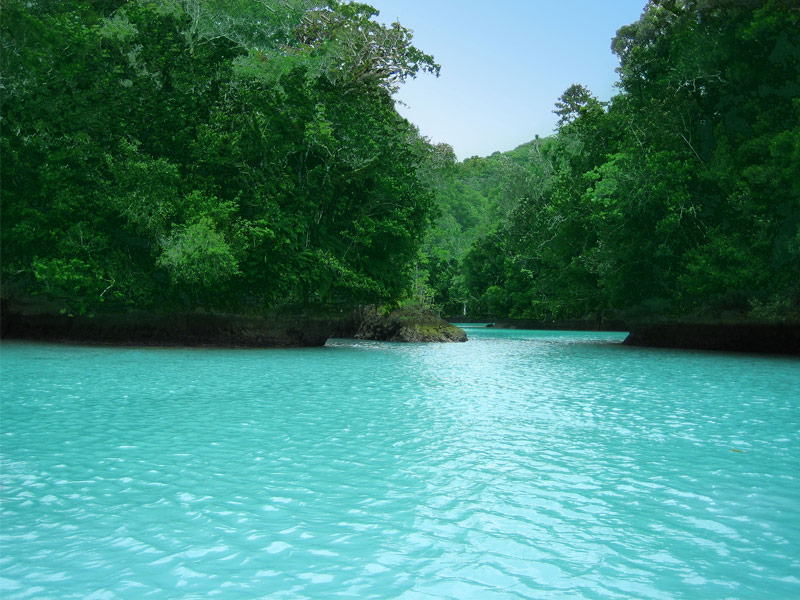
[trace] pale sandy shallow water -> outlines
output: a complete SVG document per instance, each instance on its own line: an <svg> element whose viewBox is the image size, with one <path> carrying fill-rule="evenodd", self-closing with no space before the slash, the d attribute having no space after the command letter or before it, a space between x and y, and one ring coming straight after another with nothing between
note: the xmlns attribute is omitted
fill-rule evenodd
<svg viewBox="0 0 800 600"><path fill-rule="evenodd" d="M409 345L333 340L325 348L297 350L233 350L82 347L12 342L0 349L1 405L0 597L4 599L132 598L398 598L402 599L625 598L800 598L800 360L787 358L620 347L621 334L472 330L467 344Z"/></svg>

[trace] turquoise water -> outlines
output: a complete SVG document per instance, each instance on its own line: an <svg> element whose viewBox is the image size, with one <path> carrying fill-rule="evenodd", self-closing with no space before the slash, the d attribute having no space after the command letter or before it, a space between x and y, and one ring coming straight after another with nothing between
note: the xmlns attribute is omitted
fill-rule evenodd
<svg viewBox="0 0 800 600"><path fill-rule="evenodd" d="M296 350L238 350L81 347L12 342L2 344L0 595L3 599L330 598L468 599L577 598L800 598L800 360L788 358L629 348L619 345L620 334L472 330L467 344L409 345L333 340L325 348Z"/></svg>

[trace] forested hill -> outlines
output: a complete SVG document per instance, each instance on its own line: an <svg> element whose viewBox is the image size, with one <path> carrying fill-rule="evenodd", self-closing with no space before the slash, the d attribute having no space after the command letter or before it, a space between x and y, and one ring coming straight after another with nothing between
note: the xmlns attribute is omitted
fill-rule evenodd
<svg viewBox="0 0 800 600"><path fill-rule="evenodd" d="M2 12L2 156L2 291L4 300L43 303L53 310L75 315L138 310L168 312L207 310L256 314L278 307L322 307L397 300L409 286L412 265L431 216L433 196L416 175L428 147L412 125L396 113L392 94L407 77L440 70L431 57L413 46L409 29L376 23L376 11L364 4L319 0L257 2L250 0L5 0Z"/></svg>
<svg viewBox="0 0 800 600"><path fill-rule="evenodd" d="M554 106L560 122L555 136L534 141L508 153L456 163L445 147L439 147L432 178L441 212L426 249L427 287L419 286L449 314L462 314L464 303L472 317L542 319L595 318L710 320L800 322L800 12L791 1L705 2L658 0L649 3L640 20L619 30L611 45L619 60L620 92L606 104L578 83L568 88Z"/></svg>

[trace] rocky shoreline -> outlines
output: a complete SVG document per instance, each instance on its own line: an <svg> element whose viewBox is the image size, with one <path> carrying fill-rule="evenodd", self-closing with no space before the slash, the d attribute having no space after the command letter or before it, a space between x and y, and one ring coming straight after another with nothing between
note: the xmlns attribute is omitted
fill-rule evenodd
<svg viewBox="0 0 800 600"><path fill-rule="evenodd" d="M287 348L323 346L329 338L336 337L395 342L436 342L467 341L465 332L428 311L413 309L400 309L386 313L374 307L361 307L345 317L306 311L279 313L263 316L250 316L199 311L183 313L154 314L142 311L132 311L123 313L69 316L29 307L10 308L6 304L0 312L0 333L2 338L53 342L145 346L193 346Z"/></svg>
<svg viewBox="0 0 800 600"><path fill-rule="evenodd" d="M323 346L335 328L330 320L298 315L276 315L268 318L216 313L185 313L153 314L135 311L130 313L73 316L2 311L2 337L6 339L21 339L58 342L145 346L208 346L231 347L302 347Z"/></svg>
<svg viewBox="0 0 800 600"><path fill-rule="evenodd" d="M608 331L629 332L623 343L630 346L759 353L800 355L800 323L777 323L734 321L675 321L605 320L601 321L581 319L552 321L543 321L512 319L488 321L488 326L500 329L558 330L571 331Z"/></svg>
<svg viewBox="0 0 800 600"><path fill-rule="evenodd" d="M396 342L467 342L466 331L425 310L407 307L387 312L374 307L361 307L346 315L322 315L313 311L278 313L263 317L203 312L155 314L132 310L126 313L71 316L54 314L50 311L11 308L4 304L0 317L2 338L72 343L151 346L192 346L290 348L323 346L330 337ZM495 328L547 330L629 331L623 344L632 346L800 355L800 323L696 322L672 321L644 322L549 321L501 320L490 324Z"/></svg>
<svg viewBox="0 0 800 600"><path fill-rule="evenodd" d="M657 322L653 323L633 322L628 326L629 334L623 343L627 345L653 347L744 352L800 355L800 323L763 323Z"/></svg>

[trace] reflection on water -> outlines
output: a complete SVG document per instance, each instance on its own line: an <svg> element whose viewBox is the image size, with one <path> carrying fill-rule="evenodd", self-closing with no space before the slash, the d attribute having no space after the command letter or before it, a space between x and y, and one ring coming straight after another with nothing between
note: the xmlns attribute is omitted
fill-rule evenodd
<svg viewBox="0 0 800 600"><path fill-rule="evenodd" d="M118 349L13 343L2 348L2 503L0 507L0 589L3 598L508 598L756 598L800 597L800 406L800 363L794 359L630 348L617 344L625 334L505 331L472 328L468 344L394 344L333 340L325 348L297 350Z"/></svg>

